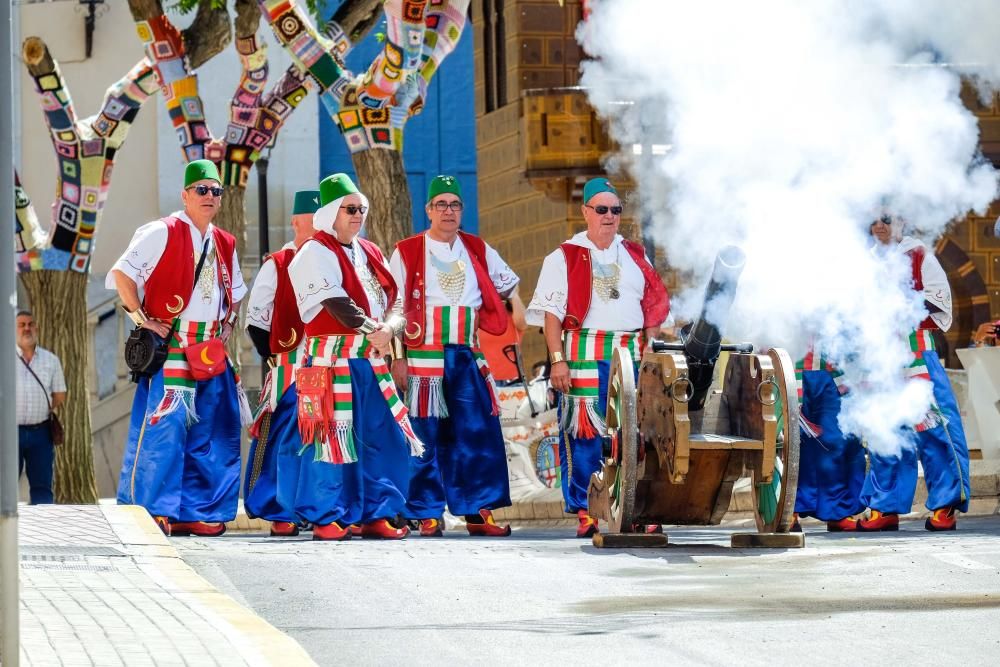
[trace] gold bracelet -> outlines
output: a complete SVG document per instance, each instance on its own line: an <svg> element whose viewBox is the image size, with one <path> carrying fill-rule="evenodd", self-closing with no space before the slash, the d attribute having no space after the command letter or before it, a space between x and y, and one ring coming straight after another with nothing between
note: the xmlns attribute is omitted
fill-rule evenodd
<svg viewBox="0 0 1000 667"><path fill-rule="evenodd" d="M141 327L143 323L149 319L145 312L143 310L141 306L137 307L135 311L129 311L124 304L120 306L125 312L129 318L137 327Z"/></svg>
<svg viewBox="0 0 1000 667"><path fill-rule="evenodd" d="M560 351L556 351L554 352L550 352L549 355L550 363L554 364L562 362L566 362L563 353Z"/></svg>

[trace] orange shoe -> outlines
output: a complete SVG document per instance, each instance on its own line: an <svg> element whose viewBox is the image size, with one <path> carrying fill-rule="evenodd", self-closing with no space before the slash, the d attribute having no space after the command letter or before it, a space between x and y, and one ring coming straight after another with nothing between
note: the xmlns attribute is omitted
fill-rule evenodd
<svg viewBox="0 0 1000 667"><path fill-rule="evenodd" d="M877 510L871 509L869 517L857 520L857 531L864 532L894 531L898 531L899 518L897 513L883 513Z"/></svg>
<svg viewBox="0 0 1000 667"><path fill-rule="evenodd" d="M409 527L396 528L386 519L380 519L362 525L361 530L361 537L371 539L389 539L396 540L405 538L410 532Z"/></svg>
<svg viewBox="0 0 1000 667"><path fill-rule="evenodd" d="M660 524L648 524L644 526L644 532L647 534L663 534L663 526Z"/></svg>
<svg viewBox="0 0 1000 667"><path fill-rule="evenodd" d="M953 531L957 529L957 511L952 507L945 507L934 510L932 516L928 517L925 522L925 530L936 532L943 531Z"/></svg>
<svg viewBox="0 0 1000 667"><path fill-rule="evenodd" d="M343 527L337 522L333 522L324 525L318 524L314 524L313 529L313 535L312 539L316 541L343 541L351 538L351 533L349 529Z"/></svg>
<svg viewBox="0 0 1000 667"><path fill-rule="evenodd" d="M270 530L271 537L296 536L299 534L299 528L297 524L293 522L276 521L271 523Z"/></svg>
<svg viewBox="0 0 1000 667"><path fill-rule="evenodd" d="M443 528L440 520L431 518L433 519L423 519L419 520L419 534L423 537L443 537Z"/></svg>
<svg viewBox="0 0 1000 667"><path fill-rule="evenodd" d="M586 511L581 509L577 513L579 523L576 534L578 538L589 538L599 532L598 520L588 515Z"/></svg>
<svg viewBox="0 0 1000 667"><path fill-rule="evenodd" d="M361 525L357 524L350 524L349 528L351 535L357 537L362 537L362 529Z"/></svg>
<svg viewBox="0 0 1000 667"><path fill-rule="evenodd" d="M837 521L827 521L827 532L854 532L858 530L858 522L859 521L850 516L849 516ZM898 526L898 517L897 519L897 528Z"/></svg>
<svg viewBox="0 0 1000 667"><path fill-rule="evenodd" d="M511 535L511 529L509 525L501 527L496 523L491 511L486 509L481 509L477 515L466 515L467 529L468 533L472 536L484 536L505 537Z"/></svg>
<svg viewBox="0 0 1000 667"><path fill-rule="evenodd" d="M196 521L192 522L171 522L170 527L170 534L173 536L188 536L192 535L200 537L215 537L223 535L226 531L226 525L222 522L209 522Z"/></svg>
<svg viewBox="0 0 1000 667"><path fill-rule="evenodd" d="M171 536L171 526L168 517L162 516L153 516L152 518L156 524L164 534L166 536Z"/></svg>

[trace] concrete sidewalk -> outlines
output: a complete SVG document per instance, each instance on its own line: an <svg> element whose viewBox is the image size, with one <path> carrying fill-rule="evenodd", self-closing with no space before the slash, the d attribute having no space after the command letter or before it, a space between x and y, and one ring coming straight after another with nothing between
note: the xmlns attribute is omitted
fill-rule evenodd
<svg viewBox="0 0 1000 667"><path fill-rule="evenodd" d="M130 506L47 506L19 507L21 590L21 665L123 665L315 665L298 643L213 587L185 563L142 508Z"/></svg>

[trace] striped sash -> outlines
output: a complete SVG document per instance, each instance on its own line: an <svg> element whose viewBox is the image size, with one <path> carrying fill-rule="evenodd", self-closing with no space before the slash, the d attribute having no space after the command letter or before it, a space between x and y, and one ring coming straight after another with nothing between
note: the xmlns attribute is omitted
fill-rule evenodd
<svg viewBox="0 0 1000 667"><path fill-rule="evenodd" d="M607 431L604 419L604 406L598 404L600 380L598 366L599 361L610 361L616 348L627 348L636 364L640 361L643 334L637 331L608 331L592 329L564 332L564 348L570 375L570 391L562 397L563 407L561 427L573 437L590 438L602 435Z"/></svg>
<svg viewBox="0 0 1000 667"><path fill-rule="evenodd" d="M803 373L809 371L826 371L832 376L840 394L844 395L850 390L845 383L844 373L827 359L823 356L816 353L814 349L810 347L805 356L796 363L795 368L795 373L798 399L801 403L803 396Z"/></svg>
<svg viewBox="0 0 1000 667"><path fill-rule="evenodd" d="M395 421L409 443L411 456L423 455L424 447L412 428L405 405L398 395L388 366L382 358L373 357L373 348L363 334L310 337L306 342L307 356L302 361L303 366L326 367L330 369L330 387L323 390L331 392L332 401L324 401L300 392L299 427L304 445L300 454L313 445L315 460L333 463L350 463L358 461L353 426L353 392L351 382L349 360L367 358L373 369L381 392ZM303 408L306 401L309 405L308 409ZM330 406L323 410L322 405Z"/></svg>
<svg viewBox="0 0 1000 667"><path fill-rule="evenodd" d="M195 405L195 394L197 382L191 374L190 368L183 351L184 347L203 342L221 334L221 323L215 321L203 322L178 319L174 321L174 332L168 343L167 357L163 367L164 396L148 420L151 426L156 424L161 417L181 409L185 410L187 425L198 421Z"/></svg>
<svg viewBox="0 0 1000 667"><path fill-rule="evenodd" d="M444 367L444 345L465 345L472 349L480 373L486 382L491 394L493 416L500 414L496 386L485 358L478 345L478 315L475 308L466 306L431 307L427 313L425 338L419 347L412 347L407 350L408 383L407 400L410 412L416 417L448 417L443 385Z"/></svg>
<svg viewBox="0 0 1000 667"><path fill-rule="evenodd" d="M910 334L909 339L910 348L913 358L911 364L906 368L905 373L908 379L920 379L931 381L930 375L924 355L925 351L935 351L936 348L931 330L925 329L918 329ZM913 427L918 432L926 431L943 423L945 419L940 409L932 397L932 403L923 420Z"/></svg>
<svg viewBox="0 0 1000 667"><path fill-rule="evenodd" d="M265 414L271 414L276 410L278 403L291 385L294 384L294 373L303 356L303 345L292 350L276 354L272 358L272 365L265 379L259 395L258 410L254 417L254 423L250 431L253 438L258 436L262 420Z"/></svg>

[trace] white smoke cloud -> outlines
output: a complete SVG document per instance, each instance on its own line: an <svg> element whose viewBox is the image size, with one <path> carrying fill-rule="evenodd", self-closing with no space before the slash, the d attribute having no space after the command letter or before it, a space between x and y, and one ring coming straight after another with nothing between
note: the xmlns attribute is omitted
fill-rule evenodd
<svg viewBox="0 0 1000 667"><path fill-rule="evenodd" d="M998 174L979 154L976 118L959 101L960 75L973 75L985 95L1000 78L1000 1L853 0L768 1L596 0L577 37L594 60L584 63L582 84L624 151L609 167L627 166L638 184L637 198L671 264L703 285L718 250L729 243L743 247L748 257L725 335L783 347L800 356L812 334L826 353L846 370L855 393L845 404L842 424L866 436L870 446L889 454L904 444L898 427L920 422L931 401L929 382L903 383L901 370L911 359L905 336L925 315L921 298L909 289L909 265L901 258L875 256L867 225L882 205L908 219L912 233L931 243L968 210L984 211L997 194ZM693 319L701 306L701 286L675 299L675 315Z"/></svg>

